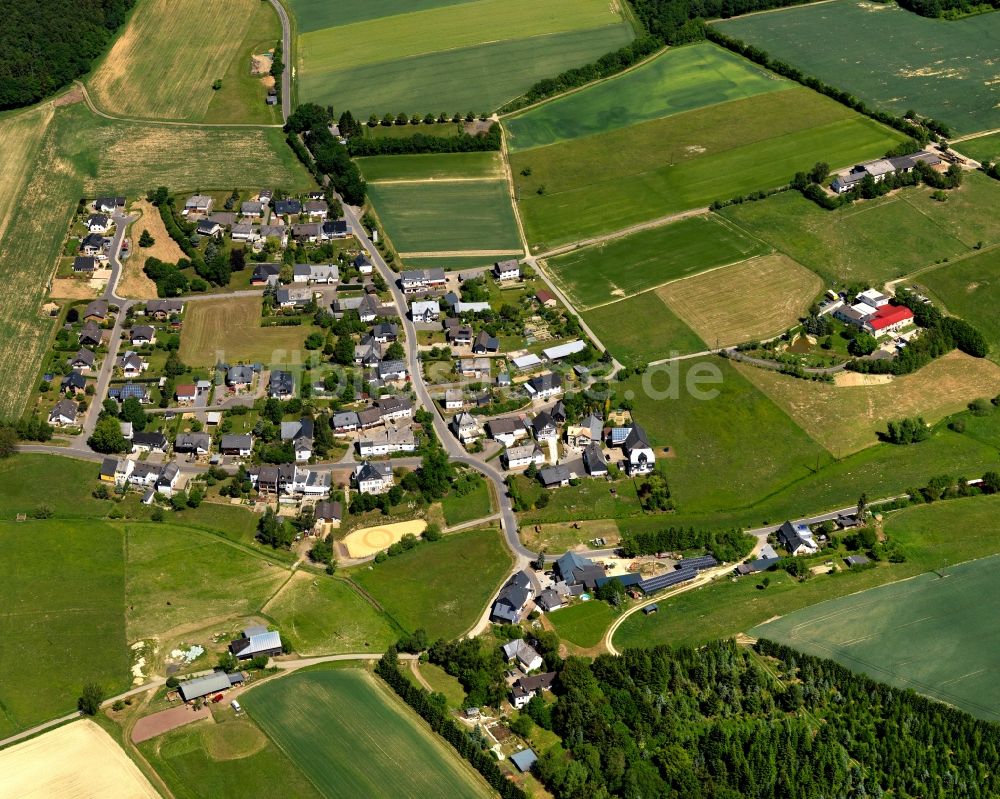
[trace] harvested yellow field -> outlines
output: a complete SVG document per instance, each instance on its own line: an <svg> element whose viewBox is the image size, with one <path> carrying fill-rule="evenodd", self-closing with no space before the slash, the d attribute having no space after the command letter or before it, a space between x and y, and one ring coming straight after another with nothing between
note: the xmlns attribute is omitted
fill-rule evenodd
<svg viewBox="0 0 1000 799"><path fill-rule="evenodd" d="M403 535L410 534L418 536L426 529L427 523L423 520L414 520L410 521L399 522L382 526L363 528L349 533L342 542L351 558L362 558L372 556L402 539Z"/></svg>
<svg viewBox="0 0 1000 799"><path fill-rule="evenodd" d="M213 82L226 76L234 59L240 58L243 43L262 0L229 0L207 3L202 0L141 0L129 23L89 82L91 97L99 107L111 114L127 117L176 120L198 120L205 116L216 92L212 87ZM244 68L249 72L249 53Z"/></svg>
<svg viewBox="0 0 1000 799"><path fill-rule="evenodd" d="M34 155L41 142L45 131L54 113L53 105L48 103L27 111L0 118L0 239L4 234L21 188L25 181L34 162Z"/></svg>
<svg viewBox="0 0 1000 799"><path fill-rule="evenodd" d="M147 258L153 257L166 262L175 262L184 257L184 253L168 233L157 209L145 199L139 199L130 205L130 215L140 217L132 226L130 232L132 247L132 256L123 262L123 271L117 287L118 296L143 299L157 297L156 284L146 276L142 270ZM144 230L148 231L154 239L154 243L151 247L145 248L139 246L139 240Z"/></svg>
<svg viewBox="0 0 1000 799"><path fill-rule="evenodd" d="M832 385L796 379L768 370L733 362L734 366L796 421L807 433L836 457L841 457L878 443L877 432L885 431L888 420L920 416L928 423L933 423L946 416L964 409L969 402L980 397L993 397L1000 392L1000 366L987 359L976 359L954 350L912 374L892 378L891 382L851 385Z"/></svg>
<svg viewBox="0 0 1000 799"><path fill-rule="evenodd" d="M661 299L710 346L726 346L779 334L795 323L803 315L822 288L822 281L818 276L783 254L770 254L666 284L656 291Z"/></svg>
<svg viewBox="0 0 1000 799"><path fill-rule="evenodd" d="M188 304L179 354L184 363L194 366L212 366L217 363L260 362L264 364L277 364L300 363L304 357L303 343L313 328L308 326L260 327L262 298L254 296L214 300L194 301Z"/></svg>
<svg viewBox="0 0 1000 799"><path fill-rule="evenodd" d="M143 774L111 737L92 721L82 719L0 752L0 796L28 799L158 799L159 795Z"/></svg>

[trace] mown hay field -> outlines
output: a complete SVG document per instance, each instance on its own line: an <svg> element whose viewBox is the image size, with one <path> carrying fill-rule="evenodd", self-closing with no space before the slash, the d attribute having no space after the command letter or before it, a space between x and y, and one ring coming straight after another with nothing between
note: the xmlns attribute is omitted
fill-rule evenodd
<svg viewBox="0 0 1000 799"><path fill-rule="evenodd" d="M384 156L374 156L356 159L365 179L370 182L411 180L416 181L455 178L497 178L503 175L501 156L496 152L474 152L470 153L442 153Z"/></svg>
<svg viewBox="0 0 1000 799"><path fill-rule="evenodd" d="M798 321L821 291L822 283L819 277L783 254L777 253L759 257L664 285L656 291L668 306L705 341L715 348L777 335Z"/></svg>
<svg viewBox="0 0 1000 799"><path fill-rule="evenodd" d="M765 591L758 590L759 579L725 580L660 602L660 612L647 617L638 613L627 618L615 633L614 643L617 648L695 645L744 632L780 615L794 620L799 609L804 608L805 619L838 601L817 605L835 597L845 597L844 613L850 615L852 597L878 597L874 592L862 592L888 583L886 601L891 602L894 591L913 582L907 579L938 569L950 575L939 581L943 589L952 578L951 566L998 553L999 547L994 521L999 501L994 497L977 497L908 508L886 517L885 532L905 551L907 562L896 564L884 562L871 569L815 576L803 583L781 571L770 573L771 582ZM964 652L963 646L950 650L949 656L940 656L935 639L924 636L919 630L911 631L912 644L905 644L915 667L924 668L920 654L911 647L919 644L940 661L941 668L955 667L954 652ZM979 618L977 610L956 613L948 598L944 607L956 627L955 636L967 635L964 619ZM859 647L871 646L879 638L863 640L867 635L883 629L879 623L881 612L875 607L870 625L855 635ZM776 637L785 619L780 619L754 631L765 637ZM968 600L989 609L994 589L987 589L982 596ZM966 674L973 679L975 668L967 668L952 675ZM971 624L985 638L991 638L986 628ZM927 623L936 623L937 616L932 609ZM985 562L995 571L995 559ZM921 580L940 579L930 574ZM877 678L888 681L884 673ZM898 611L908 617L906 609Z"/></svg>
<svg viewBox="0 0 1000 799"><path fill-rule="evenodd" d="M181 339L180 357L184 363L195 366L212 366L219 362L259 362L265 364L293 363L304 354L303 342L313 328L303 326L289 326L260 327L262 298L249 296L191 302L186 309L183 333Z"/></svg>
<svg viewBox="0 0 1000 799"><path fill-rule="evenodd" d="M303 656L366 652L379 653L398 638L398 631L377 609L346 582L299 571L262 610L272 618L291 643L297 653Z"/></svg>
<svg viewBox="0 0 1000 799"><path fill-rule="evenodd" d="M956 143L953 147L956 151L981 163L986 162L994 163L1000 160L1000 132Z"/></svg>
<svg viewBox="0 0 1000 799"><path fill-rule="evenodd" d="M511 560L496 529L479 529L448 535L436 542L421 544L380 564L358 567L350 576L371 595L400 626L410 631L424 627L432 641L439 637L454 638L464 633L474 625L507 575ZM477 576L459 591L453 590L454 576L472 569Z"/></svg>
<svg viewBox="0 0 1000 799"><path fill-rule="evenodd" d="M990 360L973 358L955 351L936 360L915 373L895 378L889 383L861 386L838 386L812 383L751 366L736 364L737 369L792 417L805 431L835 456L839 458L878 443L878 433L885 432L888 420L919 416L933 424L945 416L964 410L969 402L981 397L993 397L1000 392L1000 367Z"/></svg>
<svg viewBox="0 0 1000 799"><path fill-rule="evenodd" d="M706 214L685 219L592 246L586 247L546 260L546 269L578 310L583 310L625 298L668 282L764 253L768 248L761 241L722 221L717 215Z"/></svg>
<svg viewBox="0 0 1000 799"><path fill-rule="evenodd" d="M97 680L110 696L128 687L129 658L126 645L124 556L121 530L93 519L84 523L52 519L20 522L0 521L0 536L4 543L5 560L17 567L8 569L0 590L0 635L5 643L0 650L0 671L5 676L0 686L0 738L54 717L73 711L84 682Z"/></svg>
<svg viewBox="0 0 1000 799"><path fill-rule="evenodd" d="M369 198L397 251L401 253L465 251L505 252L515 254L520 253L520 240L507 186L503 180L421 183L374 183L369 188Z"/></svg>
<svg viewBox="0 0 1000 799"><path fill-rule="evenodd" d="M824 210L795 192L785 192L762 201L731 206L719 210L721 215L813 270L831 284L865 282L878 285L962 254L971 253L980 241L985 245L1000 242L1000 218L992 211L1000 202L1000 184L979 173L966 173L961 188L950 191L945 203L934 200L928 187L907 188L885 197L848 206L832 212ZM899 241L907 241L907 246L898 246Z"/></svg>
<svg viewBox="0 0 1000 799"><path fill-rule="evenodd" d="M879 156L901 139L900 135L820 95L801 87L713 105L605 133L510 154L527 239L533 251L599 234L745 194L786 184L792 175L820 160L839 166Z"/></svg>
<svg viewBox="0 0 1000 799"><path fill-rule="evenodd" d="M560 97L504 119L508 145L513 152L606 132L718 103L750 97L762 93L792 88L793 84L726 50L705 42L668 50L634 69L576 92Z"/></svg>
<svg viewBox="0 0 1000 799"><path fill-rule="evenodd" d="M597 307L581 313L582 318L616 359L623 364L640 365L681 354L703 351L708 347L701 338L677 317L656 291L647 291L629 298Z"/></svg>
<svg viewBox="0 0 1000 799"><path fill-rule="evenodd" d="M345 25L368 20L465 3L470 0L344 0L333 5L327 0L289 0L288 4L294 14L298 31L303 33L340 25Z"/></svg>
<svg viewBox="0 0 1000 799"><path fill-rule="evenodd" d="M971 257L954 262L920 274L915 280L927 288L950 312L968 321L977 327L987 339L991 347L990 357L994 360L1000 359L1000 316L997 311L1000 300L1000 249L992 249Z"/></svg>
<svg viewBox="0 0 1000 799"><path fill-rule="evenodd" d="M910 109L948 123L955 131L970 132L1000 127L1000 71L996 58L996 43L1000 34L1000 17L986 13L953 22L923 17L892 4L838 0L829 3L804 5L774 13L754 14L713 24L724 33L760 47L773 56L881 108L900 115Z"/></svg>
<svg viewBox="0 0 1000 799"><path fill-rule="evenodd" d="M116 290L118 296L141 298L155 298L157 294L156 284L142 271L147 259L151 257L168 262L176 262L185 255L179 246L169 235L157 208L145 199L141 198L132 203L129 208L130 214L138 217L131 230L132 236L132 255L123 264L124 268ZM151 247L140 247L139 240L143 231L148 231L155 241Z"/></svg>
<svg viewBox="0 0 1000 799"><path fill-rule="evenodd" d="M910 689L989 721L1000 721L1000 689L995 678L995 603L1000 597L1000 586L995 578L999 558L990 557L936 570L905 580L813 605L751 629L749 634L774 640L816 656L833 659L846 667L901 689ZM964 519L946 511L911 517L923 527L930 522L991 524L984 505L965 507ZM894 524L907 524L911 520L901 515Z"/></svg>
<svg viewBox="0 0 1000 799"><path fill-rule="evenodd" d="M157 799L160 795L112 737L92 721L84 719L48 732L0 752L0 794L7 796L41 796L58 799Z"/></svg>
<svg viewBox="0 0 1000 799"><path fill-rule="evenodd" d="M409 113L488 111L521 94L536 81L586 63L631 41L635 34L616 4L595 0L548 0L542 3L518 0L514 4L491 0L444 4L431 1L416 5L376 4L355 23L315 29L308 10L295 9L299 29L297 63L298 90L302 100L350 108L358 117L405 110ZM350 8L343 17L328 22L332 25L352 19Z"/></svg>
<svg viewBox="0 0 1000 799"><path fill-rule="evenodd" d="M489 788L454 751L369 673L356 668L303 672L261 685L241 696L241 704L322 794L328 797L393 795L402 799L420 799L432 795L474 799L490 796Z"/></svg>
<svg viewBox="0 0 1000 799"><path fill-rule="evenodd" d="M128 24L89 81L92 99L103 110L113 115L126 117L194 121L204 120L217 94L238 92L238 81L234 75L223 81L222 90L212 90L213 81L229 76L231 64L239 59L243 72L249 74L250 52L243 52L245 39L267 16L259 16L261 10L272 19L257 36L268 33L271 47L279 36L276 13L258 0L232 0L209 7L198 0L142 0L132 15ZM227 119L228 122L257 121L258 114ZM264 107L262 91L259 106Z"/></svg>
<svg viewBox="0 0 1000 799"><path fill-rule="evenodd" d="M31 173L35 154L43 139L45 131L55 111L50 103L26 111L0 116L0 239L8 225L22 186Z"/></svg>

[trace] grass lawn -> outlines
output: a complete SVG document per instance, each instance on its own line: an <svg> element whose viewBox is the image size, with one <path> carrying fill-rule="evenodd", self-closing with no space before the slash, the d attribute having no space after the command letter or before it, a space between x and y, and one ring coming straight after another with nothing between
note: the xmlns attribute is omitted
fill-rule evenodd
<svg viewBox="0 0 1000 799"><path fill-rule="evenodd" d="M545 507L525 512L521 517L526 522L533 524L542 524L572 521L631 517L642 513L637 493L637 483L631 479L625 478L611 484L603 480L584 479L578 485L552 490L543 488L537 480L531 480L522 474L515 477L517 488L526 501L532 504L541 496L547 494L549 501Z"/></svg>
<svg viewBox="0 0 1000 799"><path fill-rule="evenodd" d="M117 527L95 521L84 524L52 519L42 521L0 522L6 566L0 594L0 636L4 643L0 650L0 738L59 715L73 711L84 682L98 681L109 696L127 688L129 664L124 615L125 582L122 534Z"/></svg>
<svg viewBox="0 0 1000 799"><path fill-rule="evenodd" d="M930 506L919 506L895 512L886 518L886 534L901 544L908 560L901 564L882 563L873 569L816 576L800 584L784 572L770 573L771 582L765 591L756 589L759 579L723 580L659 603L661 611L648 617L640 613L629 616L613 637L617 648L701 643L747 630L771 618L839 596L844 596L873 587L1000 552L1000 545L992 531L999 499L980 497L948 501ZM912 640L927 647L935 639L913 634ZM990 603L977 600L974 604L990 607ZM965 616L950 614L951 621ZM873 618L868 633L876 629Z"/></svg>
<svg viewBox="0 0 1000 799"><path fill-rule="evenodd" d="M363 138L409 138L419 133L439 137L450 138L460 135L464 130L464 122L448 122L443 123L425 123L421 122L416 127L410 121L405 125L387 125L379 124L375 126L367 125L363 128ZM372 156L368 158L376 158L379 156Z"/></svg>
<svg viewBox="0 0 1000 799"><path fill-rule="evenodd" d="M632 297L583 312L581 316L607 349L621 362L627 364L644 364L677 354L703 351L708 347L697 334L681 321L663 300L658 291L649 291ZM642 326L633 324L638 319L644 320Z"/></svg>
<svg viewBox="0 0 1000 799"><path fill-rule="evenodd" d="M1000 300L1000 249L992 249L968 258L942 266L919 275L916 280L930 291L951 313L959 316L976 326L987 339L991 346L991 357L995 360L1000 357L1000 317L996 314L997 304Z"/></svg>
<svg viewBox="0 0 1000 799"><path fill-rule="evenodd" d="M234 548L215 535L168 525L149 523L126 525L126 591L130 607L126 614L130 641L153 636L166 638L213 624L254 614L289 576L289 572L262 559Z"/></svg>
<svg viewBox="0 0 1000 799"><path fill-rule="evenodd" d="M620 541L618 523L613 519L600 519L537 525L525 525L519 532L522 543L529 549L535 551L545 550L550 553L560 553L582 544L588 545L594 538L605 537L608 546L613 546Z"/></svg>
<svg viewBox="0 0 1000 799"><path fill-rule="evenodd" d="M821 294L822 282L818 276L783 254L770 254L670 283L656 290L657 295L696 333L713 347L726 346L777 335L794 325L806 314L811 303Z"/></svg>
<svg viewBox="0 0 1000 799"><path fill-rule="evenodd" d="M900 135L822 96L800 87L718 104L605 133L512 154L510 159L520 200L520 209L530 247L537 249L616 230L681 211L707 206L713 201L785 184L795 172L821 160L840 165L880 156L901 139Z"/></svg>
<svg viewBox="0 0 1000 799"><path fill-rule="evenodd" d="M90 493L98 484L99 463L46 455L20 454L0 461L0 519L13 520L20 513L28 514L41 505L46 505L52 512L54 517L104 517L112 507L111 503L93 498ZM61 490L48 492L39 489L45 485L59 485Z"/></svg>
<svg viewBox="0 0 1000 799"><path fill-rule="evenodd" d="M409 256L404 259L405 268L412 269L442 268L446 271L456 271L484 267L490 267L500 258L492 258L488 256L428 257L415 257Z"/></svg>
<svg viewBox="0 0 1000 799"><path fill-rule="evenodd" d="M185 363L195 366L211 366L218 362L280 364L293 362L296 354L304 353L303 342L313 328L308 325L285 327L261 327L261 299L255 296L191 302L186 311L180 351L180 356Z"/></svg>
<svg viewBox="0 0 1000 799"><path fill-rule="evenodd" d="M303 656L346 653L381 652L398 638L398 632L388 620L344 581L300 571L262 611L272 618L298 653Z"/></svg>
<svg viewBox="0 0 1000 799"><path fill-rule="evenodd" d="M465 691L458 679L450 675L441 667L435 664L427 662L417 664L420 674L427 683L432 687L433 691L444 694L447 698L449 707L455 709L461 709L465 701Z"/></svg>
<svg viewBox="0 0 1000 799"><path fill-rule="evenodd" d="M524 150L609 131L722 102L750 97L763 93L791 88L793 84L747 60L712 44L704 42L688 46L669 49L639 67L581 90L555 99L504 120L511 151Z"/></svg>
<svg viewBox="0 0 1000 799"><path fill-rule="evenodd" d="M211 105L225 106L232 116L215 121L281 123L280 112L276 115L264 103L265 91L258 77L256 102L243 106L245 83L250 81L250 54L256 43L273 47L280 35L280 25L275 11L256 0L231 0L224 13L205 14L203 5L196 0L143 0L106 57L88 81L93 101L110 114L123 117L195 121L207 119ZM222 88L214 91L212 82L222 78Z"/></svg>
<svg viewBox="0 0 1000 799"><path fill-rule="evenodd" d="M524 91L536 80L585 63L630 41L634 33L617 8L594 0L552 0L541 5L525 0L475 0L463 3L378 4L363 14L348 13L334 20L322 11L300 29L297 51L300 99L323 103L337 99L338 106L349 107L358 117L410 106L411 112L491 110ZM317 29L316 18L329 23Z"/></svg>
<svg viewBox="0 0 1000 799"><path fill-rule="evenodd" d="M868 5L839 0L831 3L803 6L774 13L752 15L715 23L722 32L763 48L772 55L875 106L902 116L909 108L945 122L962 133L1000 127L1000 93L992 60L1000 30L1000 17L986 14L953 22L923 17L892 5ZM839 45L849 36L852 46L849 51Z"/></svg>
<svg viewBox="0 0 1000 799"><path fill-rule="evenodd" d="M876 200L863 202L831 212L822 209L795 192L787 192L762 201L727 207L720 212L723 216L787 254L818 274L830 283L869 282L875 286L925 267L971 251L978 242L989 244L1000 242L1000 220L988 210L1000 203L1000 184L978 173L966 173L961 188L949 193L947 202L941 203L930 199L932 190L926 187L909 188ZM910 243L905 247L894 246L901 239Z"/></svg>
<svg viewBox="0 0 1000 799"><path fill-rule="evenodd" d="M350 576L385 609L386 613L405 629L411 631L423 627L432 640L441 637L452 638L462 634L476 622L507 574L511 560L497 529L487 528L449 535L435 543L424 543L382 563L359 567ZM460 586L455 583L455 576L470 571L475 573L476 579Z"/></svg>
<svg viewBox="0 0 1000 799"><path fill-rule="evenodd" d="M831 658L854 670L903 689L911 689L990 721L1000 720L1000 690L992 676L995 620L993 612L998 586L995 575L998 564L996 556L954 565L951 556L963 557L969 550L941 541L941 528L962 532L980 531L977 543L985 552L996 551L994 537L985 533L993 524L999 506L996 498L978 498L905 511L889 518L888 535L914 540L913 547L919 550L924 540L930 545L918 557L935 560L935 570L908 580L814 605L750 630L752 635L770 638L818 656Z"/></svg>
<svg viewBox="0 0 1000 799"><path fill-rule="evenodd" d="M915 373L894 378L891 383L863 386L839 386L813 383L746 365L736 364L736 369L773 400L835 457L842 457L878 443L877 433L885 432L888 421L906 417L922 416L928 423L935 423L944 417L966 409L968 402L981 397L992 397L1000 393L1000 367L987 359L976 359L955 351L934 361Z"/></svg>
<svg viewBox="0 0 1000 799"><path fill-rule="evenodd" d="M407 155L373 156L356 160L366 180L371 182L389 180L421 180L444 179L455 177L497 178L502 176L502 166L500 154L496 152L472 152L468 153L440 153Z"/></svg>
<svg viewBox="0 0 1000 799"><path fill-rule="evenodd" d="M369 185L369 197L396 249L400 252L499 251L517 253L520 247L518 231L505 181L375 184Z"/></svg>
<svg viewBox="0 0 1000 799"><path fill-rule="evenodd" d="M249 717L225 718L222 722L202 721L169 732L139 744L139 750L155 769L177 799L198 799L210 797L221 799L239 799L245 796L247 780L252 781L254 791L267 796L291 795L305 799L322 797L310 781L267 735Z"/></svg>
<svg viewBox="0 0 1000 799"><path fill-rule="evenodd" d="M957 143L953 146L960 154L970 157L981 163L1000 161L1000 132Z"/></svg>
<svg viewBox="0 0 1000 799"><path fill-rule="evenodd" d="M449 527L485 517L490 515L493 511L491 494L488 482L484 479L479 482L474 490L462 496L452 493L446 496L442 501L445 524Z"/></svg>
<svg viewBox="0 0 1000 799"><path fill-rule="evenodd" d="M588 649L597 645L601 642L605 631L617 614L607 602L592 600L560 609L545 616L553 625L560 638L583 649Z"/></svg>
<svg viewBox="0 0 1000 799"><path fill-rule="evenodd" d="M491 795L485 784L444 741L433 734L424 723L369 673L354 668L304 672L265 683L241 696L241 704L322 794L329 797L390 795L416 799L438 794L453 797L485 797Z"/></svg>
<svg viewBox="0 0 1000 799"><path fill-rule="evenodd" d="M614 301L680 278L767 252L768 248L759 239L749 236L722 221L715 214L688 218L597 245L579 249L546 261L548 271L578 310Z"/></svg>

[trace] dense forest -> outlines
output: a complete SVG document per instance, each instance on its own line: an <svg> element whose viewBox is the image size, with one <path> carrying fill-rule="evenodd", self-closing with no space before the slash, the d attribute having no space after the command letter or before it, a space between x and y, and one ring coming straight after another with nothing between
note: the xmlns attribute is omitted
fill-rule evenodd
<svg viewBox="0 0 1000 799"><path fill-rule="evenodd" d="M627 650L619 657L604 655L593 661L568 657L560 673L550 714L534 720L547 722L563 741L541 754L535 772L557 799L599 799L603 797L683 797L689 799L883 797L987 797L1000 793L1000 774L997 769L1000 728L938 703L855 674L833 662L814 658L767 641L759 641L756 654L727 640L699 648Z"/></svg>
<svg viewBox="0 0 1000 799"><path fill-rule="evenodd" d="M898 0L898 6L923 16L930 17L956 18L973 14L984 13L1000 7L1000 0L987 0L983 2L973 3L968 0Z"/></svg>
<svg viewBox="0 0 1000 799"><path fill-rule="evenodd" d="M0 53L0 108L7 109L34 103L66 85L89 70L94 59L102 53L134 4L134 0L0 0L0 16L3 20Z"/></svg>

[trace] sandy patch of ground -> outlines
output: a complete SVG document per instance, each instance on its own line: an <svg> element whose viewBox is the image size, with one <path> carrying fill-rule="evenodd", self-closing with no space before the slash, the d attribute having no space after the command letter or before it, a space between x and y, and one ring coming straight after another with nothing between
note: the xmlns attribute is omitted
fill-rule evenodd
<svg viewBox="0 0 1000 799"><path fill-rule="evenodd" d="M0 752L0 796L40 799L158 799L159 795L137 767L111 737L92 721L82 719Z"/></svg>
<svg viewBox="0 0 1000 799"><path fill-rule="evenodd" d="M140 719L136 723L132 731L132 739L136 744L195 721L212 718L211 707L207 704L198 710L194 710L193 706L185 704L155 713Z"/></svg>
<svg viewBox="0 0 1000 799"><path fill-rule="evenodd" d="M893 379L893 375L883 374L865 374L847 371L835 374L834 379L834 384L839 387L850 387L876 385L891 383Z"/></svg>
<svg viewBox="0 0 1000 799"><path fill-rule="evenodd" d="M271 75L267 75L261 78L261 83L265 89L270 89L275 87L276 83L275 78Z"/></svg>
<svg viewBox="0 0 1000 799"><path fill-rule="evenodd" d="M420 535L428 525L425 520L412 520L382 526L363 528L349 533L342 542L351 558L361 558L371 556L397 542L406 534Z"/></svg>
<svg viewBox="0 0 1000 799"><path fill-rule="evenodd" d="M97 296L97 291L90 285L90 281L77 280L73 278L53 278L50 293L51 297L63 299L88 299Z"/></svg>
<svg viewBox="0 0 1000 799"><path fill-rule="evenodd" d="M133 250L131 257L123 261L123 271L117 288L119 295L132 298L155 298L157 294L155 283L147 277L142 270L147 258L154 257L166 262L175 262L185 255L167 232L158 210L144 198L133 202L129 213L140 215L140 219L132 225L130 232ZM146 248L140 247L138 242L143 230L147 230L154 239L153 246Z"/></svg>

